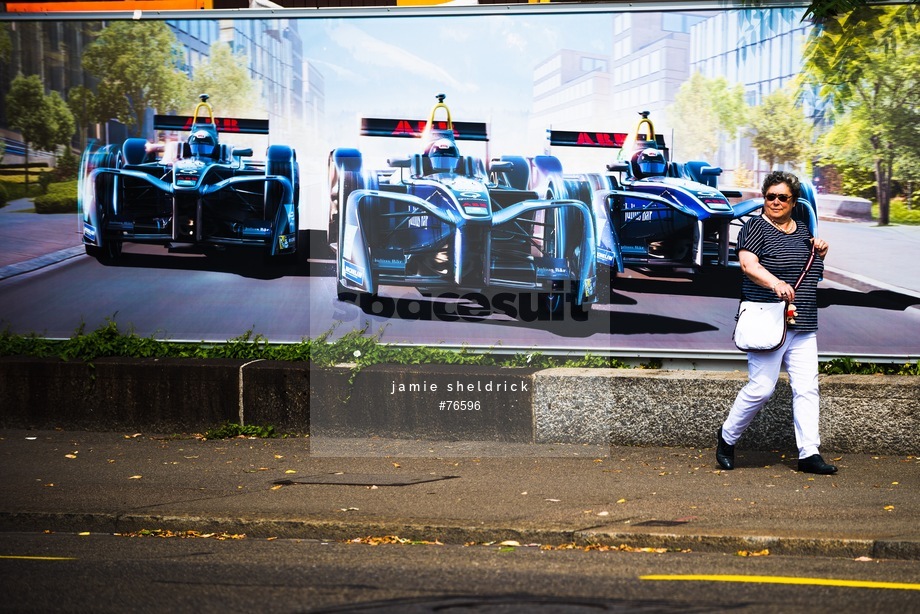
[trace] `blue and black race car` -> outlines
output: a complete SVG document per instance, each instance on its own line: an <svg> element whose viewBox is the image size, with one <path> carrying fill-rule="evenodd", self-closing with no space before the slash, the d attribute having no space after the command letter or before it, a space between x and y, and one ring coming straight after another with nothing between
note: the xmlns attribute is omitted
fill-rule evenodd
<svg viewBox="0 0 920 614"><path fill-rule="evenodd" d="M82 219L83 241L87 253L108 264L121 256L123 243L128 242L193 247L242 246L255 248L272 257L292 255L297 251L299 182L299 170L294 149L284 145L269 145L265 162L250 161L252 148L237 148L220 140L222 134L268 134L268 120L215 118L207 96L202 94L192 117L155 115L153 127L158 130L187 132L184 140L157 144L138 138L129 138L121 145L108 145L84 153L78 194Z"/></svg>
<svg viewBox="0 0 920 614"><path fill-rule="evenodd" d="M488 291L499 288L537 294L552 314L562 310L566 302L580 308L595 302L596 246L593 217L588 206L579 199L547 199L526 188L509 187L503 177L522 171L511 162L496 162L487 170L481 158L460 154L459 140L489 141L485 123L453 122L443 94L439 95L427 121L420 120L364 118L361 135L421 139L420 152L388 160L386 169L366 169L361 152L352 148L337 148L329 156L329 213L328 242L336 254L338 292L377 294L383 285L410 286L426 292ZM546 171L561 180L561 167L557 161Z"/></svg>
<svg viewBox="0 0 920 614"><path fill-rule="evenodd" d="M550 145L620 150L620 159L606 166L606 172L566 175L566 180L549 189L555 197L580 198L591 204L597 225L599 280L606 285L607 269L613 275L627 267L642 269L686 269L698 271L738 264L733 242L738 228L751 215L759 214L763 204L763 198L750 198L731 203L744 197L740 191L720 189L717 181L723 170L700 161L674 162L662 135L656 134L648 112L643 112L634 133L585 132L549 130ZM803 182L801 198L795 214L799 221L805 223L814 235L817 231L817 210L813 185Z"/></svg>

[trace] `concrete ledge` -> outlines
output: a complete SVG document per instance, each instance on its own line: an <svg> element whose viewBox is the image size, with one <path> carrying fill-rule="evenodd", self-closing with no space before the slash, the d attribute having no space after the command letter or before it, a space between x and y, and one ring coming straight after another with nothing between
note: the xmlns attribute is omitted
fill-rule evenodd
<svg viewBox="0 0 920 614"><path fill-rule="evenodd" d="M440 365L374 366L355 373L348 367L312 368L308 364L271 361L151 359L101 359L90 364L53 359L0 357L0 428L60 428L111 431L199 432L226 422L272 426L281 431L331 437L379 437L457 441L485 441L524 444L572 444L712 447L714 434L747 376L740 372L658 371L634 369L522 369ZM920 424L920 378L893 376L821 376L822 447L829 452L915 454ZM739 443L745 449L794 449L790 387L784 374L772 398Z"/></svg>
<svg viewBox="0 0 920 614"><path fill-rule="evenodd" d="M748 379L745 372L656 371L603 369L548 369L535 374L534 422L536 442L585 443L605 442L614 445L644 445L712 447L716 429L724 419L737 393ZM920 430L920 377L835 375L820 377L822 448L839 452L916 454L916 437ZM786 374L781 377L773 397L756 418L739 443L742 448L768 450L795 447L791 413L792 394Z"/></svg>

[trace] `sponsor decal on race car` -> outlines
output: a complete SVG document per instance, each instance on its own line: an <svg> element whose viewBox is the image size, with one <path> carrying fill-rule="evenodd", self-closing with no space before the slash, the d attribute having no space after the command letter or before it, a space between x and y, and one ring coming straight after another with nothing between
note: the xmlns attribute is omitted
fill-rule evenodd
<svg viewBox="0 0 920 614"><path fill-rule="evenodd" d="M720 210L731 211L731 207L728 202L728 201L723 198L719 197L702 197L701 200L705 205L711 209L716 210Z"/></svg>
<svg viewBox="0 0 920 614"><path fill-rule="evenodd" d="M624 211L624 217L625 221L652 221L655 212L647 210L643 211Z"/></svg>
<svg viewBox="0 0 920 614"><path fill-rule="evenodd" d="M562 258L538 257L534 259L536 270L536 275L538 279L568 279L570 276L570 270L566 260Z"/></svg>
<svg viewBox="0 0 920 614"><path fill-rule="evenodd" d="M489 214L488 202L483 200L480 194L474 192L471 198L465 193L458 194L458 198L463 209L466 214L480 216Z"/></svg>
<svg viewBox="0 0 920 614"><path fill-rule="evenodd" d="M286 250L290 248L296 247L296 235L292 234L292 235L281 234L278 238L278 245L280 250Z"/></svg>
<svg viewBox="0 0 920 614"><path fill-rule="evenodd" d="M257 238L264 237L268 236L272 234L272 229L269 227L244 227L242 230L242 236L245 238Z"/></svg>
<svg viewBox="0 0 920 614"><path fill-rule="evenodd" d="M373 260L374 266L391 271L405 271L405 260L402 258L376 258Z"/></svg>
<svg viewBox="0 0 920 614"><path fill-rule="evenodd" d="M347 279L357 284L362 285L364 284L364 278L362 270L352 262L343 259L343 276Z"/></svg>
<svg viewBox="0 0 920 614"><path fill-rule="evenodd" d="M96 242L96 229L91 225L84 223L84 227L83 232L84 237L91 242Z"/></svg>
<svg viewBox="0 0 920 614"><path fill-rule="evenodd" d="M606 265L611 266L615 265L616 261L616 255L613 251L603 248L599 246L597 250L597 261L601 263Z"/></svg>

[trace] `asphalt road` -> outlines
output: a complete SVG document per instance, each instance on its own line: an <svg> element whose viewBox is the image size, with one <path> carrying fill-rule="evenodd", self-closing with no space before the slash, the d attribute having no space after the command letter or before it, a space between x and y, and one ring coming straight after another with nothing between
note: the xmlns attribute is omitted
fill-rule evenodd
<svg viewBox="0 0 920 614"><path fill-rule="evenodd" d="M335 336L367 325L369 334L378 334L386 342L515 349L619 351L642 353L649 350L732 353L731 332L737 301L737 280L722 276L706 280L651 278L633 272L617 279L612 304L598 305L580 322L568 312L562 321L525 321L499 313L488 313L459 299L425 299L414 289L386 287L379 301L365 306L336 300L330 262L313 260L308 266L265 264L258 255L225 253L211 256L167 252L163 247L128 245L118 266L104 266L84 255L0 282L0 323L13 332L57 338L69 338L81 325L91 331L110 319L140 335L191 341L224 341L250 330L277 342L294 342L335 329ZM913 307L920 299L887 290L854 290L827 279L819 291L821 329L820 348L824 354L917 356L920 348L920 310ZM512 303L523 313L523 306L515 296Z"/></svg>
<svg viewBox="0 0 920 614"><path fill-rule="evenodd" d="M408 614L439 611L557 613L608 612L870 612L911 611L915 609L920 571L915 561L868 561L816 557L723 555L687 552L595 551L488 545L448 546L422 543L370 545L369 536L355 535L361 542L242 538L218 539L229 534L187 538L98 534L32 534L0 533L0 571L5 595L0 611L83 612L363 612Z"/></svg>
<svg viewBox="0 0 920 614"><path fill-rule="evenodd" d="M744 358L732 345L731 334L738 293L738 274L718 275L702 279L683 277L648 277L632 270L617 278L611 304L596 305L585 319L568 310L562 321L546 321L527 316L528 296L507 295L509 309L484 310L474 302L437 296L427 299L411 288L384 287L379 302L361 305L336 300L332 261L314 246L314 258L294 264L272 265L253 252L224 252L209 256L169 251L159 246L127 245L119 265L106 267L79 253L79 235L75 215L36 215L25 200L0 210L0 326L9 331L58 338L68 338L81 327L91 331L110 319L140 335L177 340L221 342L250 330L276 342L295 342L333 330L333 337L365 327L386 342L565 352L571 350L641 356L651 350L666 353ZM920 279L913 266L920 254L920 228L822 221L821 231L831 244L826 277L819 290L821 332L818 350L825 356L869 356L916 360L920 352Z"/></svg>

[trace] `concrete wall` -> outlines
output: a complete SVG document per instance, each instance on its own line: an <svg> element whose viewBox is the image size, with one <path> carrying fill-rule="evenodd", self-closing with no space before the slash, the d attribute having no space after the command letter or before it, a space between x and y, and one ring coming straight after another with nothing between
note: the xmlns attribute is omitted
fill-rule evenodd
<svg viewBox="0 0 920 614"><path fill-rule="evenodd" d="M330 437L369 437L521 443L564 443L712 447L715 432L747 376L739 372L660 371L635 369L523 369L436 365L376 366L353 372L349 367L311 368L308 364L271 361L148 359L101 359L89 364L44 358L0 358L0 427L144 431L163 433L200 432L227 422L276 427L278 431ZM821 376L822 448L830 452L917 454L920 431L920 378L892 376ZM748 449L795 449L791 415L791 391L784 375L773 397L739 444Z"/></svg>

